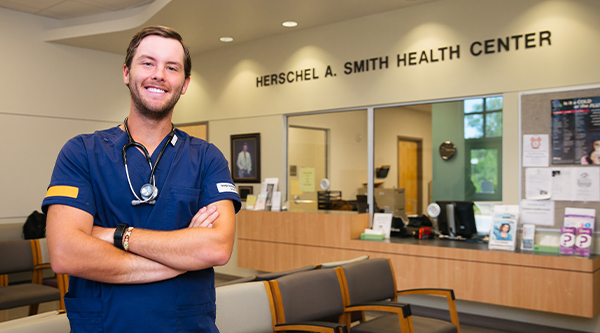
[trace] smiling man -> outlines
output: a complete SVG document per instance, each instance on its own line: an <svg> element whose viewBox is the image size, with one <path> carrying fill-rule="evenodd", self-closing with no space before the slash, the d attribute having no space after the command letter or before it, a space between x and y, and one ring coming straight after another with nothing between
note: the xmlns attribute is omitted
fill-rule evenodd
<svg viewBox="0 0 600 333"><path fill-rule="evenodd" d="M216 147L177 129L171 123L174 108L181 95L185 94L190 81L191 65L190 55L180 35L170 28L155 26L142 29L131 39L123 69L123 79L131 94L129 115L120 126L75 137L67 142L58 156L48 191L42 206L47 215L47 236L51 263L54 271L71 275L69 290L64 297L72 332L218 332L215 323L214 266L227 264L233 247L235 231L235 214L242 205L231 179L227 161Z"/></svg>

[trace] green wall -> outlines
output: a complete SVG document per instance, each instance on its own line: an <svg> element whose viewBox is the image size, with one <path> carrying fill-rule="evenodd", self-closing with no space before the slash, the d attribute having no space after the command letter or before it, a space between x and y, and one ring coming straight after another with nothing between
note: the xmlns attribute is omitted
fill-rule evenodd
<svg viewBox="0 0 600 333"><path fill-rule="evenodd" d="M432 132L433 152L432 150L433 172L432 199L434 202L438 200L455 200L460 201L464 200L465 192L465 149L463 123L463 101L452 102L436 103L432 104ZM439 154L439 146L445 141L451 141L456 147L456 153L454 157L449 160L443 160Z"/></svg>

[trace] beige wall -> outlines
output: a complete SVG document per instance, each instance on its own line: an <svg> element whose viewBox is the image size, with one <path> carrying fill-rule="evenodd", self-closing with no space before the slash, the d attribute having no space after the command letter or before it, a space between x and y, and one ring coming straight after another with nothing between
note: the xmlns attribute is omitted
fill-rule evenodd
<svg viewBox="0 0 600 333"><path fill-rule="evenodd" d="M195 56L195 70L189 98L182 102L177 117L183 121L245 117L252 115L276 114L460 97L593 83L598 82L600 68L594 65L594 59L599 47L594 41L600 37L600 22L595 19L600 10L600 3L593 0L565 1L524 1L514 0L500 1L442 0L439 1L314 29L310 29L238 45L231 45L216 51ZM471 42L533 32L552 31L552 45L527 49L521 44L519 49L476 57L469 54ZM461 50L460 59L396 68L394 55L460 44ZM321 78L315 80L257 88L255 79L259 76L314 67ZM343 73L344 62L388 55L389 69L349 75ZM337 76L325 78L326 65L330 65Z"/></svg>
<svg viewBox="0 0 600 333"><path fill-rule="evenodd" d="M342 190L342 200L355 200L358 188L367 182L367 110L352 111L289 117L289 124L294 125L329 129L328 175L331 185L330 190ZM320 179L317 179L317 190Z"/></svg>
<svg viewBox="0 0 600 333"><path fill-rule="evenodd" d="M42 39L43 31L56 21L0 8L0 44L3 50L0 54L3 78L0 82L1 95L0 102L0 142L0 178L2 185L0 192L0 223L21 222L34 210L39 210L48 185L56 157L63 144L75 135L113 126L123 120L128 111L129 102L127 88L122 84L121 71L122 57L105 53L46 43Z"/></svg>

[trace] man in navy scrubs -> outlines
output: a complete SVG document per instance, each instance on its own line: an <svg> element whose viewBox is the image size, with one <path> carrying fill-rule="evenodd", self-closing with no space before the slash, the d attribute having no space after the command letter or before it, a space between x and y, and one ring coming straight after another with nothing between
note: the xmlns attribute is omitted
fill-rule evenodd
<svg viewBox="0 0 600 333"><path fill-rule="evenodd" d="M156 26L143 29L131 40L123 70L124 83L129 87L131 98L129 115L121 125L91 134L80 135L68 141L59 154L42 208L47 214L47 235L50 258L53 271L71 275L69 290L64 297L72 332L218 332L215 323L215 298L213 266L227 264L232 251L235 232L235 214L242 205L231 179L228 163L221 152L213 145L188 135L172 126L171 120L175 104L186 91L190 81L191 63L189 53L179 34L170 28Z"/></svg>

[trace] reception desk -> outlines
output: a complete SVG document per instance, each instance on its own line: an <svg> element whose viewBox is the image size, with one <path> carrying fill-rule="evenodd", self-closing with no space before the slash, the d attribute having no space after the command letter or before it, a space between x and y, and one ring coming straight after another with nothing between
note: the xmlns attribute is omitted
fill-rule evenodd
<svg viewBox="0 0 600 333"><path fill-rule="evenodd" d="M487 245L457 241L437 240L393 239L386 241L360 241L360 234L369 224L369 215L352 212L270 212L241 210L237 216L238 239L238 267L272 272L292 269L311 264L349 259L363 255L390 258L394 267L397 284L400 289L426 288L447 288L454 289L457 299L583 317L591 318L600 312L600 257L585 258L487 250Z"/></svg>

